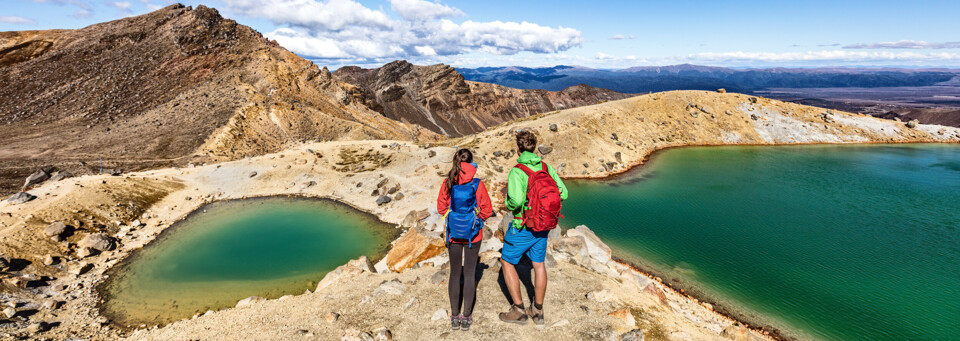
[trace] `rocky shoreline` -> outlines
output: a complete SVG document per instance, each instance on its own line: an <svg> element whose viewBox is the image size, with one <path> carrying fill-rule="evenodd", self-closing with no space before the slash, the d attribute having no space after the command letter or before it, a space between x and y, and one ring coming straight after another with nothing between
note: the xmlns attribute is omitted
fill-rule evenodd
<svg viewBox="0 0 960 341"><path fill-rule="evenodd" d="M291 333L321 339L386 335L382 328L398 339L420 338L427 329L441 335L443 323L430 319L432 311L405 312L406 304L416 298L416 306L445 307L445 293L430 280L443 268L444 250L436 231L437 216L421 210L431 206L454 146L473 148L495 203L501 202L506 173L513 161L509 154L513 130L530 128L540 135L547 163L556 164L565 178L600 178L622 173L641 164L656 150L688 145L757 144L960 142L960 128L919 125L909 129L904 123L845 113L830 113L832 122L822 119L822 109L735 94L683 91L648 95L534 117L431 146L402 141L342 141L307 143L272 154L221 163L114 175L85 176L45 182L26 191L38 198L21 203L0 202L0 253L6 261L1 299L10 310L0 328L0 338L70 338L113 339L127 336L137 339L246 337L287 339ZM202 205L213 201L283 195L334 199L405 229L385 258L365 271L362 260L330 273L328 284L338 278L363 283L351 291L341 285L328 285L309 294L275 300L250 300L241 307L207 313L160 328L145 326L133 331L116 329L96 308L101 301L94 288L110 276L107 271ZM718 312L718 307L674 290L658 280L614 259L605 245L583 226L556 237L550 246L556 267L551 267L551 289L558 288L551 302L561 302L543 337L619 338L638 328L650 339L788 339L773 330L753 331ZM506 305L498 295L495 231L491 231L482 261L488 265L480 285L490 299L476 309L492 313ZM492 314L476 323L476 337L522 337L524 329L501 326ZM397 280L417 296L380 295L402 286L388 283ZM334 321L294 328L289 324L323 320L330 313L340 314ZM240 326L225 321L249 319L259 316L267 322ZM63 223L66 231L50 237L45 230L55 223ZM368 306L381 300L398 306L382 312ZM489 225L499 226L497 217ZM369 317L376 325L358 317Z"/></svg>

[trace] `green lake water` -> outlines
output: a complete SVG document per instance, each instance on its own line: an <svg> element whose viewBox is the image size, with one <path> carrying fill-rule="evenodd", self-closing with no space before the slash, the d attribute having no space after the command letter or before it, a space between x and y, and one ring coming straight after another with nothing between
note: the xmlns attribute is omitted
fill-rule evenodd
<svg viewBox="0 0 960 341"><path fill-rule="evenodd" d="M662 276L675 285L708 298L749 320L775 326L787 335L803 339L846 340L960 340L960 145L864 145L860 146L696 147L667 150L657 154L647 166L607 181L570 181L570 198L564 205L564 227L586 224L615 249L616 254Z"/></svg>
<svg viewBox="0 0 960 341"><path fill-rule="evenodd" d="M107 299L100 309L116 323L130 326L164 324L210 310L234 306L238 300L254 295L271 298L313 290L325 273L363 254L376 260L381 257L398 233L396 229L348 206L328 200L302 199L274 197L220 202L206 205L172 226L158 238L110 273L113 278L100 290Z"/></svg>

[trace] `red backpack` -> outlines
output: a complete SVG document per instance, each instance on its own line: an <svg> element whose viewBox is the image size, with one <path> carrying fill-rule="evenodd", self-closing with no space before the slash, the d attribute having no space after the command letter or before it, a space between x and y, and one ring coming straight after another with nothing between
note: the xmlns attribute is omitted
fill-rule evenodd
<svg viewBox="0 0 960 341"><path fill-rule="evenodd" d="M557 227L559 219L563 217L561 213L561 203L560 192L557 183L551 176L548 171L548 167L546 163L542 163L542 169L535 172L525 165L518 163L515 167L521 170L528 175L527 200L527 209L523 211L522 221L522 225L534 232L538 232L550 230Z"/></svg>

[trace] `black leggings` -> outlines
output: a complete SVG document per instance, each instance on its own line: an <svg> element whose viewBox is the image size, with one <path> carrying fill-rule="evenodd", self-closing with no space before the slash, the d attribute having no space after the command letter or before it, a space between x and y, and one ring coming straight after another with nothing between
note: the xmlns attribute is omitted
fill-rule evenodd
<svg viewBox="0 0 960 341"><path fill-rule="evenodd" d="M448 281L448 288L451 306L451 315L454 316L460 315L460 305L461 291L463 294L463 316L471 316L475 299L476 291L476 269L478 262L478 255L481 242L474 242L471 248L464 244L450 243L448 248L450 260L450 277ZM461 275L463 275L463 285L461 290Z"/></svg>

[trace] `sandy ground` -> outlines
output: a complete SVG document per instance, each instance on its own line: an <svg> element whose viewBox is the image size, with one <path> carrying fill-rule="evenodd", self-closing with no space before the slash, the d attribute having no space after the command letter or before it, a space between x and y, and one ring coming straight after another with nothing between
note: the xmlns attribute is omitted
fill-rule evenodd
<svg viewBox="0 0 960 341"><path fill-rule="evenodd" d="M839 112L822 119L823 109L758 98L755 103L746 95L696 91L683 91L654 94L540 115L432 146L400 141L331 142L302 144L277 153L230 162L182 168L171 168L113 176L87 176L46 183L29 191L39 199L17 205L0 202L0 255L13 260L11 269L3 274L1 300L16 307L17 315L0 325L0 337L113 339L124 335L137 339L287 339L297 335L322 339L340 338L349 329L368 331L384 326L400 339L435 339L443 335L447 321L431 321L434 311L446 307L443 287L429 281L438 269L425 266L398 274L361 273L347 285L332 286L314 293L225 310L153 330L136 332L115 330L97 310L96 284L105 280L104 271L152 240L157 234L204 203L225 199L287 194L336 199L373 214L386 222L399 224L409 212L431 207L455 146L472 148L496 204L500 205L507 171L515 162L512 132L519 128L535 130L544 146L552 148L544 157L567 178L609 176L643 163L649 153L663 148L690 145L820 143L960 142L960 128L923 125L911 130L899 122ZM552 337L594 339L616 336L630 326L606 313L627 307L650 339L704 339L758 335L728 329L733 323L693 300L651 281L653 287L666 295L666 306L653 293L623 280L625 268L609 261L585 267L560 258L552 270L548 304L557 310L548 314L548 324L565 320L571 324L546 328L539 335L535 326L502 326L493 314L506 306L494 268L488 268L481 279L478 321L473 334L445 334L455 338ZM118 238L118 249L81 259L77 254L78 240L97 230ZM371 193L384 178L399 185L403 198L378 207ZM57 221L79 228L63 242L56 242L44 233L44 228ZM381 282L398 278L407 288L399 295L372 294ZM614 294L617 304L584 296L603 288ZM35 335L29 328L40 321L54 325L50 331ZM341 312L341 319L331 324L322 319L327 312ZM414 296L420 302L406 312L401 308ZM75 270L88 263L94 267L79 276ZM43 265L46 254L55 258L55 264ZM63 302L62 306L48 307L52 301Z"/></svg>

